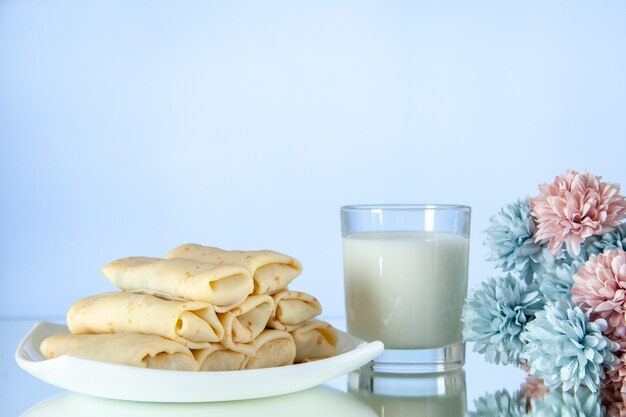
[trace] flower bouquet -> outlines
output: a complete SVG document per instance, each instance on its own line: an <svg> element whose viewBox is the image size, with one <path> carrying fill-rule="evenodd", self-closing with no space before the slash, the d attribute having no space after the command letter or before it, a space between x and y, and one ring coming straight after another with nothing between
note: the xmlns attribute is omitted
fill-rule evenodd
<svg viewBox="0 0 626 417"><path fill-rule="evenodd" d="M490 259L507 275L486 280L467 300L463 314L465 340L474 342L474 350L482 354L488 362L522 366L534 377L542 379L548 388L575 392L582 386L593 393L603 388L626 393L626 227L626 201L620 193L620 185L608 183L589 173L570 170L550 183L541 185L539 196L510 203L490 219L485 242L490 252Z"/></svg>

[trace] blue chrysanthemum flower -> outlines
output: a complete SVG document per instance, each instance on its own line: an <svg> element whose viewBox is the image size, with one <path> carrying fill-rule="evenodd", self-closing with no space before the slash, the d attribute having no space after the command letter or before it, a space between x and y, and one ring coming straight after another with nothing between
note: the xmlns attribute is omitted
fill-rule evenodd
<svg viewBox="0 0 626 417"><path fill-rule="evenodd" d="M539 275L539 288L546 302L555 302L562 298L571 299L571 290L574 283L573 276L580 268L583 264L576 260L564 261L560 260L551 268L546 270Z"/></svg>
<svg viewBox="0 0 626 417"><path fill-rule="evenodd" d="M620 225L610 232L600 235L594 235L588 238L583 242L582 246L585 250L587 257L583 262L587 260L589 255L597 255L604 252L607 249L612 249L619 248L626 251L626 223Z"/></svg>
<svg viewBox="0 0 626 417"><path fill-rule="evenodd" d="M488 394L474 401L475 407L475 411L467 413L471 417L521 417L526 415L526 409L527 405L526 400L523 396L509 394L507 390L503 390Z"/></svg>
<svg viewBox="0 0 626 417"><path fill-rule="evenodd" d="M534 257L537 261L537 265L535 269L539 276L540 275L546 273L554 273L557 267L563 265L571 265L576 262L581 265L585 263L589 258L584 246L581 245L580 254L574 258L564 249L555 254L551 254L548 250L546 246L542 246L541 251Z"/></svg>
<svg viewBox="0 0 626 417"><path fill-rule="evenodd" d="M546 304L543 311L536 313L535 319L529 323L521 337L526 343L520 357L525 360L531 368L531 375L544 379L544 383L552 389L561 388L564 392L571 389L575 391L582 385L587 387L595 393L605 375L603 365L611 368L619 363L618 358L611 353L619 348L618 344L605 337L602 332L607 326L605 319L590 320L589 316L567 299L561 299L556 302Z"/></svg>
<svg viewBox="0 0 626 417"><path fill-rule="evenodd" d="M510 274L502 278L492 278L482 283L480 288L466 302L463 313L464 329L463 334L466 340L474 342L474 351L484 354L486 360L491 363L514 364L519 364L519 355L523 347L523 343L520 336L526 325L543 306L542 298L537 286L526 286L520 281L514 278Z"/></svg>
<svg viewBox="0 0 626 417"><path fill-rule="evenodd" d="M531 400L531 410L529 414L532 417L552 417L557 416L580 417L603 417L604 413L600 397L599 392L593 392L589 389L585 387L581 387L576 393L565 392L558 390L552 390L540 398Z"/></svg>
<svg viewBox="0 0 626 417"><path fill-rule="evenodd" d="M533 236L536 226L531 214L529 199L517 201L502 208L500 212L490 218L490 225L486 231L487 237L484 242L490 251L489 260L495 261L497 266L505 272L513 271L519 274L527 282L531 281L538 262L535 258L541 251L541 245L535 242Z"/></svg>

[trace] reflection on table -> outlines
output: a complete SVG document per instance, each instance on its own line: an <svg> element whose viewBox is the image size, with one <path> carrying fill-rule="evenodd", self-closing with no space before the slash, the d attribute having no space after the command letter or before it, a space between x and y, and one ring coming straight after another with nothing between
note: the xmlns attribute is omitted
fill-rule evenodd
<svg viewBox="0 0 626 417"><path fill-rule="evenodd" d="M345 417L374 417L378 416L393 417L411 416L432 417L460 417L466 413L465 375L463 371L417 376L378 374L364 370L348 375L348 393L324 385L305 391L288 395L252 400L215 403L196 403L186 404L133 402L104 399L73 393L65 393L42 402L24 413L21 417L81 417L88 415L92 417L111 416L155 417L184 415L188 417L224 416L291 417L295 414L299 417L334 415Z"/></svg>
<svg viewBox="0 0 626 417"><path fill-rule="evenodd" d="M22 414L22 417L82 417L87 416L94 417L127 416L140 417L144 416L149 417L181 416L190 417L224 416L235 417L241 416L270 417L318 417L326 415L339 415L347 417L375 417L376 413L347 393L323 385L302 392L281 396L253 400L211 403L158 403L136 402L104 399L73 393L65 393L47 400L39 404Z"/></svg>
<svg viewBox="0 0 626 417"><path fill-rule="evenodd" d="M549 391L537 378L530 378L517 389L510 391L503 389L489 392L472 401L471 411L467 411L466 379L464 370L444 373L423 375L398 375L377 373L363 369L343 377L341 386L334 388L324 385L293 394L253 400L212 403L147 403L104 399L73 393L65 393L49 399L23 413L21 417L70 417L79 416L102 417L107 416L159 417L184 415L188 417L226 416L285 417L318 417L328 415L347 417L459 417L463 416L476 417L488 416L547 417L557 416L613 417L626 416L623 399L592 392L582 386L576 393L569 392Z"/></svg>
<svg viewBox="0 0 626 417"><path fill-rule="evenodd" d="M362 402L369 405L379 417L402 417L409 416L432 417L460 417L466 414L466 391L465 374L463 370L445 373L417 375L399 375L375 373L367 369L349 374L348 391Z"/></svg>
<svg viewBox="0 0 626 417"><path fill-rule="evenodd" d="M543 383L541 379L529 376L524 384L511 393L505 389L487 393L474 401L475 411L469 412L469 417L495 416L540 417L567 416L602 417L617 417L626 416L625 398L622 393L605 388L599 391L592 392L585 386L580 386L575 392L571 390L563 392L559 389L549 390Z"/></svg>

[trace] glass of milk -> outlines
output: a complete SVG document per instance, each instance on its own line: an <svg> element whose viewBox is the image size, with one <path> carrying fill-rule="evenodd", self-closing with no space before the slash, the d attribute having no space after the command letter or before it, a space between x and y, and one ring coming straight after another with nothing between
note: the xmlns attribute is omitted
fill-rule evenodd
<svg viewBox="0 0 626 417"><path fill-rule="evenodd" d="M470 207L458 205L369 205L347 206L341 208L345 289L348 332L366 341L381 340L385 345L385 352L371 363L374 371L397 373L423 373L443 371L460 368L464 365L465 348L462 338L461 314L467 291L470 220Z"/></svg>

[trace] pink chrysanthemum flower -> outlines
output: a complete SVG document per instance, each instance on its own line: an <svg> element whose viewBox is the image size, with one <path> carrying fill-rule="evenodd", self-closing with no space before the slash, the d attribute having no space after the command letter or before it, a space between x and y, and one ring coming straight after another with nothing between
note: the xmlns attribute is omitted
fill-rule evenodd
<svg viewBox="0 0 626 417"><path fill-rule="evenodd" d="M591 318L602 317L609 323L605 335L611 334L613 340L624 340L626 336L626 252L618 248L591 257L579 270L573 277L574 283L572 289L572 301L578 305L584 310L591 310Z"/></svg>
<svg viewBox="0 0 626 417"><path fill-rule="evenodd" d="M531 199L531 207L533 216L538 224L535 234L535 240L540 243L549 242L548 251L556 255L565 243L567 249L570 254L579 255L581 243L589 236L608 232L621 223L626 216L626 200L619 194L620 188L619 184L600 182L601 178L586 172L579 173L574 170L569 170L564 174L556 177L554 183L540 185L541 195Z"/></svg>

